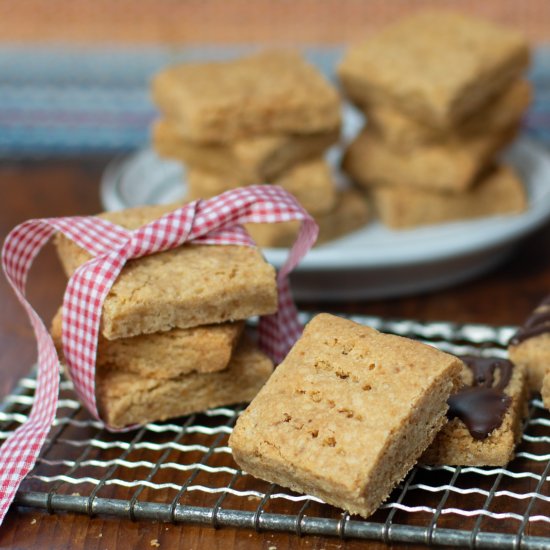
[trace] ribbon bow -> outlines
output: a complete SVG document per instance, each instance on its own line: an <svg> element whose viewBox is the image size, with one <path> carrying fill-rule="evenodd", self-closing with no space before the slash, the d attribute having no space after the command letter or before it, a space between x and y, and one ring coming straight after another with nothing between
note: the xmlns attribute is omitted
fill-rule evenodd
<svg viewBox="0 0 550 550"><path fill-rule="evenodd" d="M132 231L97 217L67 217L30 220L19 225L10 232L3 246L2 265L7 278L28 315L37 339L38 355L37 383L34 402L28 420L8 437L0 449L0 524L3 519L21 482L34 465L55 417L59 390L59 362L53 342L44 324L25 297L27 275L34 259L55 231L59 231L91 254L93 258L77 268L69 280L63 302L63 352L77 393L94 417L99 418L95 397L95 367L98 335L103 302L127 260L171 249L186 243L254 246L254 242L241 226L245 223L267 223L302 220L300 232L285 263L277 275L279 307L277 313L261 318L259 327L260 346L279 363L302 332L290 291L288 275L316 241L318 230L316 223L288 192L277 186L256 185L229 191L211 199L192 202L152 222Z"/></svg>

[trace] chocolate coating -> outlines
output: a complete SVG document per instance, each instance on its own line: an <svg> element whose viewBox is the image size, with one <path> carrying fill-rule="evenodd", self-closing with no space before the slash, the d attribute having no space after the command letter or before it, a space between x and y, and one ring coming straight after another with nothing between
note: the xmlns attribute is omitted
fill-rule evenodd
<svg viewBox="0 0 550 550"><path fill-rule="evenodd" d="M449 409L447 415L449 419L459 418L466 426L473 438L480 440L486 439L492 431L499 428L511 403L511 398L502 391L508 386L512 375L513 365L510 361L498 358L467 355L460 357L471 370L473 375L473 381L471 386L464 388L448 399ZM495 385L495 373L497 369L500 375L498 381Z"/></svg>
<svg viewBox="0 0 550 550"><path fill-rule="evenodd" d="M509 383L512 375L513 367L513 363L505 359L490 357L484 357L469 355L465 355L460 357L465 364L469 367L472 372L474 380L472 386L490 388L495 387L495 389L504 390ZM500 376L498 384L494 385L494 375L496 370L499 370Z"/></svg>
<svg viewBox="0 0 550 550"><path fill-rule="evenodd" d="M510 340L510 345L517 345L526 340L539 335L547 333L550 333L550 296L547 296L537 307L534 311L528 318L523 325Z"/></svg>
<svg viewBox="0 0 550 550"><path fill-rule="evenodd" d="M503 418L511 402L511 398L501 391L494 388L471 387L462 390L449 398L448 402L449 406L449 410L447 414L449 419L457 417L464 422L472 437L478 440L486 439L491 432L496 429L502 424Z"/></svg>

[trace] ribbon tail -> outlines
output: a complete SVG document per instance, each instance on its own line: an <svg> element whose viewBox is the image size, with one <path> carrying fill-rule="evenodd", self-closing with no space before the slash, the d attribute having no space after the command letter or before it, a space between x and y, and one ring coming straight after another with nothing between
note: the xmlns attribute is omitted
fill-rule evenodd
<svg viewBox="0 0 550 550"><path fill-rule="evenodd" d="M35 397L32 409L27 421L16 429L0 447L0 463L2 467L0 473L0 525L14 499L20 484L34 466L55 418L59 388L59 363L55 349L52 343L47 343L49 336L46 328L33 311L32 322L37 336L42 345L39 349L38 368Z"/></svg>
<svg viewBox="0 0 550 550"><path fill-rule="evenodd" d="M24 292L27 274L34 258L52 234L53 230L46 222L35 220L20 225L11 232L4 244L2 258L2 265L8 280L28 315L37 339L38 349L38 370L35 397L29 418L9 436L0 448L0 525L5 516L23 479L34 466L55 417L59 388L59 362L54 345L44 324L25 298Z"/></svg>
<svg viewBox="0 0 550 550"><path fill-rule="evenodd" d="M303 329L298 317L298 312L292 298L288 278L280 278L278 287L279 295L279 304L278 311L274 314L262 317L259 324L259 346L273 359L276 364L282 362L290 349L302 334Z"/></svg>
<svg viewBox="0 0 550 550"><path fill-rule="evenodd" d="M292 296L288 275L299 262L315 242L318 232L318 227L315 221L307 214L303 219L298 237L289 254L288 259L277 274L278 296L278 311L272 315L261 317L259 325L259 339L260 347L270 355L277 365L283 360L291 348L301 335L303 328L299 320L297 309Z"/></svg>

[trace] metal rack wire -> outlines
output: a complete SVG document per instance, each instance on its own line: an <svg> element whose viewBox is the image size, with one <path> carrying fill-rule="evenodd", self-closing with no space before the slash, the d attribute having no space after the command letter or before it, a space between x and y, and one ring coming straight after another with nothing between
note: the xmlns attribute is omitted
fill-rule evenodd
<svg viewBox="0 0 550 550"><path fill-rule="evenodd" d="M37 465L22 485L16 500L17 504L45 509L52 513L63 511L116 516L140 520L155 520L204 524L217 528L225 526L331 536L476 548L550 548L550 414L536 397L531 401L520 444L514 460L505 468L449 467L417 466L394 491L387 502L368 520L343 513L313 497L296 494L284 488L258 480L240 470L233 461L227 440L242 407L218 408L165 423L152 423L131 432L111 434L99 423L91 419L76 399L69 381L61 383L61 396L57 418ZM354 320L384 331L416 338L450 352L503 355L513 327L493 327L482 325L385 320L373 317L353 316ZM22 379L0 409L0 441L25 420L33 399L35 379L31 376Z"/></svg>

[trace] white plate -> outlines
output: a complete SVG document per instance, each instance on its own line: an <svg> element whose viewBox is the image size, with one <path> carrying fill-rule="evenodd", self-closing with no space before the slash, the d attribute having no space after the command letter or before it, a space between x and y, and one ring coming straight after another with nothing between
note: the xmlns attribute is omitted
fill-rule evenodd
<svg viewBox="0 0 550 550"><path fill-rule="evenodd" d="M403 231L392 231L375 220L359 231L311 250L301 263L293 277L293 286L297 298L311 300L332 300L387 297L438 289L473 277L493 267L510 253L518 240L532 232L550 218L550 155L541 147L527 138L521 138L505 153L505 159L517 169L526 185L529 198L529 210L520 215L494 217L470 221L450 223ZM129 157L112 163L105 172L101 188L101 198L106 209L114 210L143 204L155 204L171 202L183 198L185 173L180 164L161 159L151 150L143 150ZM346 109L344 120L344 135L347 140L355 134L361 122L354 110ZM265 249L266 258L276 266L281 266L288 252L284 249ZM332 150L329 156L334 166L338 166L339 150ZM336 175L342 182L342 174Z"/></svg>

